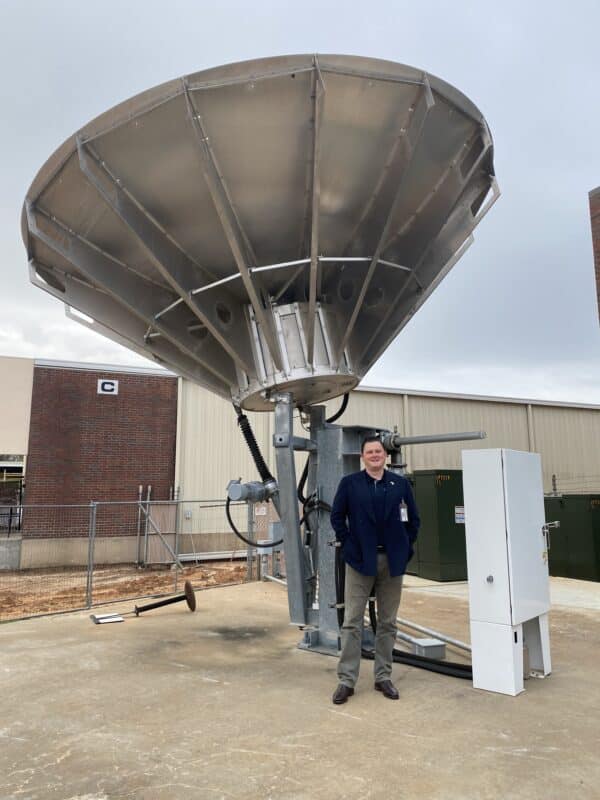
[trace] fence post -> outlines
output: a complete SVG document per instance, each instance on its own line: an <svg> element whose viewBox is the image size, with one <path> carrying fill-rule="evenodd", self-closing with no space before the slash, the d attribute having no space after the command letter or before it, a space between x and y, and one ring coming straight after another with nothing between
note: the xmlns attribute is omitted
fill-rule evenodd
<svg viewBox="0 0 600 800"><path fill-rule="evenodd" d="M94 555L96 528L97 503L91 500L89 510L89 522L88 545L87 585L86 586L86 607L90 608L92 604L93 582L94 559Z"/></svg>
<svg viewBox="0 0 600 800"><path fill-rule="evenodd" d="M179 571L177 568L177 562L179 559L179 526L180 506L179 501L177 498L175 501L175 586L172 588L175 593L179 587ZM176 492L172 496L177 497Z"/></svg>
<svg viewBox="0 0 600 800"><path fill-rule="evenodd" d="M254 515L254 502L247 502L247 509L248 513L247 522L247 530L248 534L247 538L254 541L254 524L255 520ZM246 581L249 582L253 580L253 571L254 549L251 545L247 545L247 568Z"/></svg>
<svg viewBox="0 0 600 800"><path fill-rule="evenodd" d="M144 542L144 547L143 566L147 568L148 558L149 532L150 501L151 493L151 485L147 485L146 499L145 508L145 519Z"/></svg>
<svg viewBox="0 0 600 800"><path fill-rule="evenodd" d="M143 486L141 483L138 487L138 498L137 521L136 549L136 566L140 568L140 562L141 556L140 549L141 527L141 520L142 510L141 505L143 498Z"/></svg>

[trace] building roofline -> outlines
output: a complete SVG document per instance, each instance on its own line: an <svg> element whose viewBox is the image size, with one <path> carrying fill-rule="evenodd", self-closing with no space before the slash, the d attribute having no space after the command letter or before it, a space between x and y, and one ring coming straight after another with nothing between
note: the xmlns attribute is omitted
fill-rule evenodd
<svg viewBox="0 0 600 800"><path fill-rule="evenodd" d="M590 198L598 196L600 196L600 186L596 187L596 188L589 191L589 196Z"/></svg>
<svg viewBox="0 0 600 800"><path fill-rule="evenodd" d="M594 410L600 410L600 405L536 399L495 396L428 391L387 387L371 386L360 384L354 391L387 394L394 394L426 397L501 403L510 404L576 408Z"/></svg>
<svg viewBox="0 0 600 800"><path fill-rule="evenodd" d="M175 373L159 367L145 367L117 365L102 363L80 362L43 359L33 359L34 367L40 367L58 369L65 369L81 371L107 372L125 374L134 374L152 376L167 377L172 378L177 376Z"/></svg>
<svg viewBox="0 0 600 800"><path fill-rule="evenodd" d="M600 410L600 405L595 404L525 398L432 391L391 387L373 386L361 384L354 391L369 392L379 394L391 394L476 401L523 405L529 405L555 407L564 407L595 410ZM34 366L49 368L128 374L133 374L164 377L178 377L177 374L162 368L152 367L138 367L100 363L82 362L42 359L33 359Z"/></svg>

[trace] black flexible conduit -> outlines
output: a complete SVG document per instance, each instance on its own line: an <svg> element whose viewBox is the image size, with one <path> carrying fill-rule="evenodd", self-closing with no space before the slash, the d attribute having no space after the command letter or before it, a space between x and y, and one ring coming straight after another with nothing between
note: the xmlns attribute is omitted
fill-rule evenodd
<svg viewBox="0 0 600 800"><path fill-rule="evenodd" d="M226 500L225 509L227 520L234 534L249 546L257 548L267 548L277 546L283 543L283 538L266 544L261 544L246 537L238 530L233 521L230 511L230 503L231 503L229 495Z"/></svg>
<svg viewBox="0 0 600 800"><path fill-rule="evenodd" d="M242 413L241 409L236 408L236 412L238 416L238 424L241 429L258 471L263 482L275 481L263 458L255 438L248 419L246 415Z"/></svg>
<svg viewBox="0 0 600 800"><path fill-rule="evenodd" d="M342 402L337 412L331 417L326 419L326 423L332 423L336 421L342 416L346 409L348 405L350 393L349 392L344 394Z"/></svg>
<svg viewBox="0 0 600 800"><path fill-rule="evenodd" d="M305 487L308 475L309 457L307 457L304 468L299 481L297 491L297 495L299 502L304 505L307 501L307 499L304 495L304 487Z"/></svg>
<svg viewBox="0 0 600 800"><path fill-rule="evenodd" d="M253 433L249 420L239 407L235 407L239 425L260 476L263 482L276 482L263 458ZM321 501L317 501L314 497L306 498L302 495L308 474L308 458L298 487L298 496L303 504L303 514L300 524L305 524L310 542L311 529L309 519L310 513L319 508L329 511L330 507ZM233 522L230 510L230 498L226 499L226 516L230 526L235 535L247 544L254 547L271 547L283 543L283 538L268 545L260 545L242 535ZM326 422L331 422L339 418L348 405L349 393L344 395L340 409Z"/></svg>
<svg viewBox="0 0 600 800"><path fill-rule="evenodd" d="M305 534L304 543L306 547L312 545L312 528L310 522L310 516L312 512L317 510L330 511L331 507L323 501L317 499L316 494L312 494L307 498L304 494L304 490L308 476L309 462L309 457L307 457L297 488L297 496L303 507L302 517L300 521L300 526L305 525ZM337 412L331 417L326 419L327 423L335 422L344 412L347 407L349 399L349 393L345 393L341 405Z"/></svg>
<svg viewBox="0 0 600 800"><path fill-rule="evenodd" d="M263 482L276 482L265 462L263 458L247 417L238 407L235 407L238 419L238 424L241 429L257 469ZM235 525L231 516L230 507L231 501L228 495L225 507L226 517L233 533L240 539L248 545L257 548L267 548L277 546L283 543L283 538L267 544L261 544L246 537L239 531Z"/></svg>
<svg viewBox="0 0 600 800"><path fill-rule="evenodd" d="M393 662L399 663L458 678L472 680L472 669L471 665L434 659L394 649L393 654ZM374 660L374 651L361 650L362 658Z"/></svg>
<svg viewBox="0 0 600 800"><path fill-rule="evenodd" d="M299 501L305 506L307 499L304 495L304 490L308 475L309 458L307 458L298 486L297 493ZM348 405L350 393L345 393L339 409L334 415L326 419L326 423L332 423L339 419L345 411Z"/></svg>

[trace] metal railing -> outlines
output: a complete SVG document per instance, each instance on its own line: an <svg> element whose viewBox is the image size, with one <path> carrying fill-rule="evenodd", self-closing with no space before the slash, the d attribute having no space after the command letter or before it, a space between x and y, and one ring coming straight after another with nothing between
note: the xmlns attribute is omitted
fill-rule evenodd
<svg viewBox="0 0 600 800"><path fill-rule="evenodd" d="M0 505L0 533L5 533L10 536L12 533L20 531L21 525L21 511L22 507L19 505Z"/></svg>

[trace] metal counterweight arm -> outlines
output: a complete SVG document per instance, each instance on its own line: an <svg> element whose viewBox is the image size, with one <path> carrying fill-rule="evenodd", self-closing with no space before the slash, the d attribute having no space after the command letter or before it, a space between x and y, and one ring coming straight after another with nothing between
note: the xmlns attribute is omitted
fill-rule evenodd
<svg viewBox="0 0 600 800"><path fill-rule="evenodd" d="M382 443L385 449L389 452L398 451L403 445L420 444L474 440L480 440L486 438L486 433L482 431L475 431L471 432L466 432L443 434L405 436L395 433L386 433L381 436Z"/></svg>

